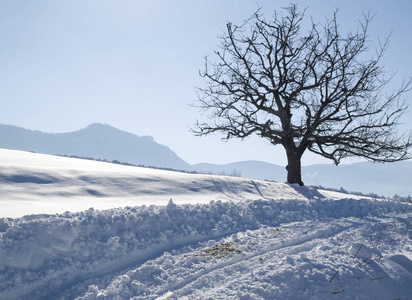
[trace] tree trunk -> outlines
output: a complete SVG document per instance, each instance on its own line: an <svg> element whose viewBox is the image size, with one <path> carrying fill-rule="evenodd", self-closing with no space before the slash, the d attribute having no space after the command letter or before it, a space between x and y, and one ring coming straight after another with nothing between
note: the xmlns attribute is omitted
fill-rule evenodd
<svg viewBox="0 0 412 300"><path fill-rule="evenodd" d="M288 165L286 166L287 174L287 182L293 184L293 183L297 183L301 186L305 185L304 184L301 179L301 155L297 154L296 151L287 151L287 153Z"/></svg>

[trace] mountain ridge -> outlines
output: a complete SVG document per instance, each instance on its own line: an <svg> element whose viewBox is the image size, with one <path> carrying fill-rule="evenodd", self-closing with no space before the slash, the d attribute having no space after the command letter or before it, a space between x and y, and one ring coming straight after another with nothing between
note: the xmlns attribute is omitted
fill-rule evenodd
<svg viewBox="0 0 412 300"><path fill-rule="evenodd" d="M190 165L175 154L169 147L155 142L153 137L147 136L138 136L132 133L120 130L107 124L93 123L80 130L66 133L45 133L40 131L25 129L17 126L0 124L0 147L8 149L39 152L44 154L71 155L87 157L92 157L96 159L119 160L135 164L140 164L150 166L175 168L180 169L186 168Z"/></svg>

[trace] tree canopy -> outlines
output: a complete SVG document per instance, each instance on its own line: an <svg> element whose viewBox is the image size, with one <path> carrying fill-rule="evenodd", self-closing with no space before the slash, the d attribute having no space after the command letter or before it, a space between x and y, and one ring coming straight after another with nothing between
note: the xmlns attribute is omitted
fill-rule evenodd
<svg viewBox="0 0 412 300"><path fill-rule="evenodd" d="M305 25L306 11L300 12L294 4L286 8L287 15L281 15L275 12L272 19L267 22L259 10L241 25L228 24L225 32L220 38L221 43L214 62L207 58L201 76L205 78L206 86L198 89L198 100L197 104L209 120L197 123L192 132L200 136L218 132L224 133L224 139L239 138L243 139L253 134L268 140L272 145L283 145L288 159L288 182L302 184L300 161L303 153L307 150L332 160L337 166L343 158L355 156L378 162L392 162L410 158L408 151L411 144L411 134L407 132L399 134L398 129L400 118L407 108L407 101L402 97L410 88L412 80L403 81L397 90L387 93L386 88L393 76L388 77L380 61L388 46L388 38L374 46L368 39L368 27L373 18L368 14L364 15L356 31L342 34L339 27L337 11L323 23L316 23L311 18L309 27Z"/></svg>

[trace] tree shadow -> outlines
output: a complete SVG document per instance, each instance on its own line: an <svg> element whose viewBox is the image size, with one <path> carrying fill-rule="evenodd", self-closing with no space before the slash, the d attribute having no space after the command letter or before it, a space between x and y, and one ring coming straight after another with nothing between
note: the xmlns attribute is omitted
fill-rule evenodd
<svg viewBox="0 0 412 300"><path fill-rule="evenodd" d="M320 193L317 189L318 188L313 187L301 186L297 184L289 184L292 188L296 190L297 192L305 197L310 200L324 198L326 197Z"/></svg>

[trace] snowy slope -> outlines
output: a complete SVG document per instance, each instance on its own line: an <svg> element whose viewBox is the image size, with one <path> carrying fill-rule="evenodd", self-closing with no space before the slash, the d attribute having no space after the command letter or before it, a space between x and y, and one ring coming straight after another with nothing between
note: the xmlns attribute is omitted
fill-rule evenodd
<svg viewBox="0 0 412 300"><path fill-rule="evenodd" d="M1 151L1 211L5 218L0 219L0 299L353 299L412 299L412 207L410 203L378 199L367 199L283 184L224 177L177 173L122 166L12 151ZM67 205L61 214L42 214L11 218L2 211L20 201L27 201L38 214L43 209L60 209L59 202ZM101 198L106 200L104 205L123 206L129 200L138 206L101 210L91 209L75 212L64 211L81 209L82 203L98 205ZM168 205L148 205L157 199L154 203ZM16 213L16 206L8 211Z"/></svg>
<svg viewBox="0 0 412 300"><path fill-rule="evenodd" d="M17 217L29 214L54 213L62 213L66 211L81 211L89 208L102 209L148 204L166 205L171 197L176 204L189 203L207 203L212 200L223 200L221 201L269 198L274 199L284 198L297 199L307 199L287 184L239 178L184 173L128 166L78 159L53 156L19 151L0 149L0 217Z"/></svg>

